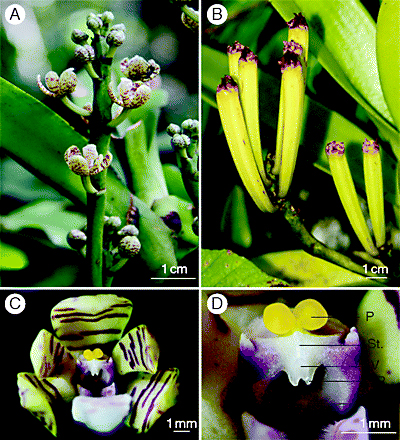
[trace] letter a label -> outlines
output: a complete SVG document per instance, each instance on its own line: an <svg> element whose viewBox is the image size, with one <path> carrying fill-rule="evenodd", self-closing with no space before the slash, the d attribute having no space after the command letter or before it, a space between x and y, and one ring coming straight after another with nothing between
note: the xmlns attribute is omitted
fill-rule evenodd
<svg viewBox="0 0 400 440"><path fill-rule="evenodd" d="M26 15L24 9L21 5L17 4L13 4L9 6L8 6L5 11L5 18L7 22L13 25L17 25L21 24L24 20Z"/></svg>

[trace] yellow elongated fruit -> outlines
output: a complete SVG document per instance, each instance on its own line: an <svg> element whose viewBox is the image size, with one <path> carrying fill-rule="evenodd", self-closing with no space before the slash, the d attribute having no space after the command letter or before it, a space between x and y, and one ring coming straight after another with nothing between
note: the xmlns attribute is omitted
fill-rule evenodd
<svg viewBox="0 0 400 440"><path fill-rule="evenodd" d="M294 42L298 44L302 47L302 59L304 62L304 67L306 70L308 59L309 37L309 31L307 23L305 17L300 13L295 15L295 17L287 23L288 27L288 40Z"/></svg>
<svg viewBox="0 0 400 440"><path fill-rule="evenodd" d="M344 143L333 141L327 144L326 151L332 176L342 204L345 210L347 216L353 229L364 248L371 256L378 256L378 251L374 245L364 217L362 212L353 181L346 157Z"/></svg>
<svg viewBox="0 0 400 440"><path fill-rule="evenodd" d="M282 76L282 82L281 105L283 99L282 134L282 147L281 166L279 174L279 188L278 195L281 199L286 196L292 180L299 147L303 121L303 114L305 87L303 69L299 55L292 51L287 50L280 61ZM277 139L277 145L281 140Z"/></svg>
<svg viewBox="0 0 400 440"><path fill-rule="evenodd" d="M300 13L295 15L294 18L287 23L288 27L288 42L284 41L284 53L289 50L294 52L300 55L300 59L303 68L302 73L303 73L304 83L306 82L306 76L308 56L309 38L309 29L305 17ZM280 99L279 114L278 118L275 160L274 166L272 170L273 174L278 175L281 169L282 152L283 132L284 98L283 100L283 82L281 82Z"/></svg>
<svg viewBox="0 0 400 440"><path fill-rule="evenodd" d="M382 246L385 242L385 225L384 204L383 181L380 148L378 144L374 141L365 139L362 149L363 151L363 160L364 176L367 198L368 207L375 239L376 245L378 247Z"/></svg>
<svg viewBox="0 0 400 440"><path fill-rule="evenodd" d="M273 212L275 209L270 200L267 194L256 164L247 132L242 110L239 99L239 90L238 86L231 76L225 75L217 89L216 99L223 129L236 167L243 182L247 190L260 210L264 212Z"/></svg>
<svg viewBox="0 0 400 440"><path fill-rule="evenodd" d="M285 105L285 101L283 96L284 88L284 84L283 80L281 81L280 92L279 114L278 116L276 145L275 158L275 162L272 171L273 174L278 175L281 169L282 155L283 133L284 123ZM284 46L283 53L292 52L300 56L302 55L303 51L302 47L297 43L291 40L290 42L284 41ZM304 74L304 68L303 71Z"/></svg>
<svg viewBox="0 0 400 440"><path fill-rule="evenodd" d="M247 46L242 50L238 63L239 85L239 94L248 133L254 157L260 174L265 184L268 185L270 182L266 175L264 167L260 135L259 116L259 97L258 74L258 58Z"/></svg>
<svg viewBox="0 0 400 440"><path fill-rule="evenodd" d="M229 70L229 74L237 83L239 80L239 72L238 67L239 59L241 55L241 53L245 46L238 41L235 41L233 45L227 47L228 60Z"/></svg>

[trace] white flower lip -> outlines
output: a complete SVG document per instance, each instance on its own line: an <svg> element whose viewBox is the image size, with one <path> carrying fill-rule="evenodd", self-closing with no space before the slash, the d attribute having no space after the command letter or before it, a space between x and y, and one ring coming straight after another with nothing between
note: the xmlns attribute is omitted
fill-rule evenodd
<svg viewBox="0 0 400 440"><path fill-rule="evenodd" d="M347 412L354 405L361 375L359 366L360 344L357 330L353 327L347 335L345 340L341 342L341 335L337 334L324 336L296 330L283 336L278 336L266 329L262 318L256 318L241 336L240 343L240 351L241 357L252 365L261 378L272 380L281 372L285 372L292 386L298 386L301 379L309 386L312 382L316 371L319 366L325 367L325 371L321 393L335 410L341 413Z"/></svg>

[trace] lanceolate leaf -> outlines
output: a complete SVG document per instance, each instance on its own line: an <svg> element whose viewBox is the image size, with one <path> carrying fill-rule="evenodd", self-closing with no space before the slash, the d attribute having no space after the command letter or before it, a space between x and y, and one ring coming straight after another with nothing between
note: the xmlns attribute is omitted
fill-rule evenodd
<svg viewBox="0 0 400 440"><path fill-rule="evenodd" d="M377 58L380 80L385 98L392 116L396 123L398 129L400 129L400 107L399 103L400 91L400 37L399 33L400 23L400 5L398 0L384 0L381 4L377 22L377 29L376 42Z"/></svg>
<svg viewBox="0 0 400 440"><path fill-rule="evenodd" d="M65 120L37 100L0 77L1 91L1 120L2 130L1 145L16 161L81 207L86 203L86 194L83 188L80 177L71 172L64 162L64 152L70 145L77 145L80 149L87 144L87 140L73 129ZM141 201L137 197L133 197L133 203L139 209L140 217L139 229L142 248L140 255L146 262L151 271L163 277L164 271L161 265L173 266L177 264L170 230L165 225L159 217L155 214ZM106 214L119 216L124 220L131 202L131 195L127 188L111 172L107 174L107 199Z"/></svg>

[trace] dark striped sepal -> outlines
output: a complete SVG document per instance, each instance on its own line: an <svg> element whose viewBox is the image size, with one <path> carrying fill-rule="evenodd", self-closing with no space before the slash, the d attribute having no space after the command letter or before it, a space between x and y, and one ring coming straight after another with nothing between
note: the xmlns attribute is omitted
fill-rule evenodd
<svg viewBox="0 0 400 440"><path fill-rule="evenodd" d="M133 428L138 434L147 432L159 418L163 414L170 408L175 405L178 392L178 385L177 380L179 375L179 371L176 367L164 371L160 370L157 374L151 375L147 373L143 373L139 374L138 378L129 385L128 390L132 398L132 410L125 422L126 425Z"/></svg>
<svg viewBox="0 0 400 440"><path fill-rule="evenodd" d="M30 356L35 374L38 378L45 378L51 376L58 376L62 375L71 378L76 368L76 363L74 357L62 343L49 332L43 329L38 334L31 347Z"/></svg>
<svg viewBox="0 0 400 440"><path fill-rule="evenodd" d="M109 294L97 294L65 299L59 303L52 309L51 314L52 325L57 336L61 342L70 350L81 351L90 346L97 346L116 341L120 339L129 320L132 310L132 303L128 299Z"/></svg>
<svg viewBox="0 0 400 440"><path fill-rule="evenodd" d="M157 372L159 353L159 348L157 342L149 332L146 325L139 325L133 329L122 338L115 347L112 353L112 357L114 361L118 373L122 375L132 372L144 372L154 374Z"/></svg>
<svg viewBox="0 0 400 440"><path fill-rule="evenodd" d="M21 406L29 411L42 422L45 427L55 436L57 436L57 429L56 422L52 406L53 399L55 391L52 387L47 384L47 379L40 380L32 373L19 373L17 376L17 383Z"/></svg>

